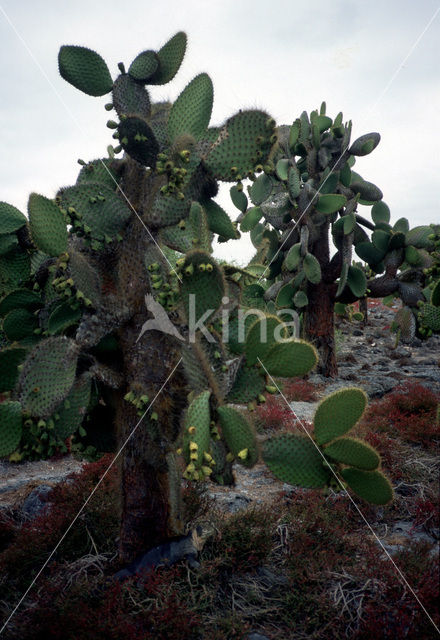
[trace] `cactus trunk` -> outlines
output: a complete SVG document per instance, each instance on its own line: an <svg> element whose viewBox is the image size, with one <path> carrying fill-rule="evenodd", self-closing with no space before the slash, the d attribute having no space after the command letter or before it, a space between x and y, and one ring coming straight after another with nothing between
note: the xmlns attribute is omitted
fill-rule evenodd
<svg viewBox="0 0 440 640"><path fill-rule="evenodd" d="M306 339L310 341L318 351L319 357L317 372L327 377L337 377L338 371L336 357L334 331L334 308L336 289L334 282L328 283L323 279L316 284L309 282L307 290L307 294L309 302L305 316L304 330ZM326 268L329 262L328 224L323 224L320 229L320 233L313 246L313 253L318 261L322 270Z"/></svg>
<svg viewBox="0 0 440 640"><path fill-rule="evenodd" d="M317 348L319 355L319 360L317 372L327 377L336 377L338 373L335 348L334 327L334 287L322 281L315 285L310 285L307 293L309 300L308 310L305 315L305 337Z"/></svg>

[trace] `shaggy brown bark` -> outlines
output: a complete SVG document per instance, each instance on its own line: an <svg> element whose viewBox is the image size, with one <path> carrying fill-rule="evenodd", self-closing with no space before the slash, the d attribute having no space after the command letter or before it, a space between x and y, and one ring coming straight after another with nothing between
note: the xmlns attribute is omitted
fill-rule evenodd
<svg viewBox="0 0 440 640"><path fill-rule="evenodd" d="M145 304L145 296L150 290L144 257L155 248L154 231L147 230L137 216L133 216L121 243L116 274L118 297L128 310L129 321L119 330L119 341L123 358L124 388L121 392L116 413L116 424L119 442L121 474L121 521L119 551L121 561L128 563L150 548L183 531L180 492L180 477L177 472L174 454L187 392L183 375L179 366L166 384L179 361L180 355L177 342L171 337L158 331L148 331L137 341L143 325L150 316ZM149 185L143 169L132 162L125 174L123 185L124 192L140 216L151 205L149 193L154 193L154 185ZM135 407L122 399L127 390L139 390L140 394L148 395L153 404L141 422Z"/></svg>

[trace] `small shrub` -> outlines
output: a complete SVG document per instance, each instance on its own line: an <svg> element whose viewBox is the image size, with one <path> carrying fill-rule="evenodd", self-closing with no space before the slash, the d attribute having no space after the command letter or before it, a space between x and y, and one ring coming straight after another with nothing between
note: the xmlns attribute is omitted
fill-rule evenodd
<svg viewBox="0 0 440 640"><path fill-rule="evenodd" d="M439 399L438 395L419 383L412 381L408 381L396 387L390 394L380 400L371 404L361 423L373 432L385 432L391 436L398 437L407 442L421 445L427 448L437 447L440 436L440 426L437 422L436 415Z"/></svg>
<svg viewBox="0 0 440 640"><path fill-rule="evenodd" d="M262 431L267 430L282 430L291 425L295 419L291 409L281 397L269 396L264 404L259 405L256 410L256 419L257 425Z"/></svg>
<svg viewBox="0 0 440 640"><path fill-rule="evenodd" d="M283 395L290 401L296 401L313 402L318 399L315 385L306 380L300 378L296 378L285 382L283 386Z"/></svg>
<svg viewBox="0 0 440 640"><path fill-rule="evenodd" d="M272 537L276 517L273 508L270 512L267 508L255 508L231 516L222 524L218 534L214 539L208 541L203 552L204 556L214 560L217 565L223 569L232 569L236 571L248 571L262 564L271 551L273 542Z"/></svg>

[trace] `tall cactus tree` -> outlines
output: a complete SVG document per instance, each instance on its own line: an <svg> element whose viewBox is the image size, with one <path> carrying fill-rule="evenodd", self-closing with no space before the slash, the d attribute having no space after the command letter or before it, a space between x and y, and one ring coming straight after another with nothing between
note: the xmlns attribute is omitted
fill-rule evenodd
<svg viewBox="0 0 440 640"><path fill-rule="evenodd" d="M337 376L337 369L334 342L334 302L349 303L366 297L382 297L394 294L407 306L416 307L419 301L426 301L424 295L426 269L432 268L435 243L435 226L420 226L410 230L408 222L404 217L391 226L389 207L383 202L381 189L361 177L353 168L357 159L372 152L381 140L378 133L365 134L350 144L352 122L344 123L342 112L333 119L326 115L326 106L323 102L319 111L305 112L290 126L279 126L276 131L277 139L266 162L262 159L258 169L260 173L248 189L252 207L243 193L238 200L235 186L231 192L232 200L240 210L241 231L251 231L251 238L258 251L254 261L265 265L264 274L270 286L259 291L266 302L271 300L278 308L293 307L303 314L304 336L316 346L320 354L319 371L327 376ZM367 265L371 277L366 277L364 270L352 264L353 250ZM371 208L371 221L358 213L361 205ZM330 237L336 251L331 256ZM415 327L414 314L409 311Z"/></svg>
<svg viewBox="0 0 440 640"><path fill-rule="evenodd" d="M2 347L0 353L0 389L6 399L0 406L0 455L17 460L27 454L50 455L58 444L85 427L103 449L115 426L121 463L121 528L119 550L122 561L131 561L141 552L185 530L181 499L181 478L231 484L233 462L252 467L261 456L278 477L309 487L326 487L338 480L369 501L382 504L392 499L392 488L380 469L379 457L371 448L343 435L354 426L365 408L365 395L359 390L347 390L320 406L316 416L314 440L287 436L270 440L261 452L250 421L233 404L264 401L264 390L274 391L272 376L303 376L318 363L315 347L291 335L289 325L265 310L256 318L249 315L240 336L240 306L261 271L252 264L246 269L218 264L211 254L214 234L225 241L240 236L226 212L215 202L218 181L236 182L268 163L280 147L273 118L259 110L240 111L219 127L209 127L213 98L212 82L206 73L198 74L172 103L152 103L147 87L171 82L180 67L186 48L186 34L179 32L158 51L146 50L137 56L126 71L122 63L115 82L101 56L85 47L63 45L58 56L61 77L91 96L112 95L106 109L115 111L118 119L107 122L119 146L109 148L109 157L83 164L75 185L60 189L53 200L35 193L29 197L28 219L12 205L0 203L0 315L2 319Z"/></svg>

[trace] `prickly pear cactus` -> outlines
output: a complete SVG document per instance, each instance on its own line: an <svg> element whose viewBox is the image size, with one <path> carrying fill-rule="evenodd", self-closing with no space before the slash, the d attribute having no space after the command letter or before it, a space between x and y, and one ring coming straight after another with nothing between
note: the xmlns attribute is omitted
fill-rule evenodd
<svg viewBox="0 0 440 640"><path fill-rule="evenodd" d="M319 370L328 377L338 374L335 356L333 315L335 303L348 304L365 297L382 297L395 293L408 306L416 308L418 301L426 302L423 291L426 286L426 270L432 269L434 242L432 225L410 229L404 217L391 224L389 207L384 203L381 189L363 178L354 168L357 160L373 151L381 141L378 133L365 134L351 143L352 121L344 123L342 112L333 119L326 114L326 106L323 102L319 111L303 112L290 127L283 125L276 128L274 136L275 141L267 160L256 167L245 196L241 179L231 190L232 201L240 212L237 219L241 232L250 232L251 239L257 250L255 261L264 265L264 279L258 280L265 303L272 301L276 309L286 308L295 309L301 317L303 335L316 346L320 354ZM416 318L427 333L438 325L437 312L428 306ZM353 262L354 252L366 264L367 270ZM371 221L362 215L365 208L370 209ZM330 238L335 246L334 256L330 255Z"/></svg>
<svg viewBox="0 0 440 640"><path fill-rule="evenodd" d="M335 279L346 268L347 289L361 295L367 286L358 269L349 265L349 244L367 244L361 228L363 221L354 212L359 202L376 202L375 217L382 226L370 261L377 266L387 253L384 240L405 243L405 233L390 229L380 191L351 171L355 157L370 152L379 141L376 133L363 138L346 151L351 125L342 125L342 115L333 121L324 114L303 115L290 129L276 128L274 120L261 110L242 110L218 127L209 127L213 102L213 85L207 73L199 74L184 88L174 103L153 103L147 87L168 83L179 70L186 48L186 35L180 31L158 51L145 50L114 79L101 55L85 47L64 45L59 52L59 74L73 86L92 96L111 95L105 109L116 113L108 123L117 146L108 146L108 158L82 162L76 184L61 188L53 198L33 193L29 199L28 218L10 204L0 203L0 314L3 329L0 357L1 426L0 454L13 460L45 456L65 450L73 438L104 442L116 427L122 454L122 506L120 555L131 560L139 551L183 530L180 496L181 476L189 482L210 478L225 485L233 482L233 463L250 467L260 459L260 449L250 420L232 404L245 403L250 410L274 390L272 376L303 376L318 364L317 348L300 338L298 328L284 308L280 314L260 281L270 263L270 279L288 276L289 288L277 292L281 307L308 305L309 285L318 286L327 267L313 252L318 236L332 224L339 255L333 262ZM321 450L349 487L373 502L388 501L375 453L357 440L342 437L360 413L351 395L344 398L317 411L323 418L336 412L331 426L316 423L317 445L288 437L266 443L263 457L275 473L304 486L324 486L331 473L320 461ZM218 263L212 255L212 240L238 240L237 226L215 200L219 180L234 182L230 195L259 251L246 269ZM295 220L300 225L286 244L280 235ZM250 177L251 210L241 181ZM323 427L332 429L332 443L318 435ZM408 247L418 247L424 240L417 236Z"/></svg>

